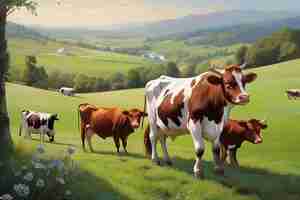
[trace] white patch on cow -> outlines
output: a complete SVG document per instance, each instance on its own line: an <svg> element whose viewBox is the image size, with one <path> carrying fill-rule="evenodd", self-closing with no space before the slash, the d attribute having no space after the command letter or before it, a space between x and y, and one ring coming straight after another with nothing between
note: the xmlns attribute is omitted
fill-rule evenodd
<svg viewBox="0 0 300 200"><path fill-rule="evenodd" d="M220 123L216 124L215 121L209 121L207 117L204 117L203 122L202 120L203 132L203 136L205 139L210 141L213 142L217 139L218 139L223 129L224 123L224 117L223 119Z"/></svg>
<svg viewBox="0 0 300 200"><path fill-rule="evenodd" d="M238 85L241 92L240 95L248 95L243 86L242 81L242 73L238 73L234 71L232 73ZM237 96L235 102L238 103L240 102L239 96Z"/></svg>

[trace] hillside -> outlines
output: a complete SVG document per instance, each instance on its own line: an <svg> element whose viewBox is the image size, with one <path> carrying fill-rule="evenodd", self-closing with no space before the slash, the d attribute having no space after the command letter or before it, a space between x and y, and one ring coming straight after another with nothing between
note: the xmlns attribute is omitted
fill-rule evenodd
<svg viewBox="0 0 300 200"><path fill-rule="evenodd" d="M57 124L57 136L55 144L46 144L47 150L51 154L57 154L69 144L74 144L77 148L77 154L75 158L79 165L95 176L95 180L81 180L86 182L86 188L81 190L90 191L95 190L99 192L89 193L89 199L143 199L147 200L154 199L182 199L187 200L206 199L211 200L215 199L230 200L298 200L300 196L299 188L300 184L300 166L298 156L300 149L299 145L300 135L299 136L300 125L297 120L300 114L297 110L300 105L300 101L289 101L284 93L287 88L300 88L300 59L287 62L252 70L258 73L258 79L248 87L251 97L251 103L244 107L238 107L234 109L233 118L240 119L256 118L260 119L267 118L269 128L263 133L264 139L261 145L246 144L242 147L239 154L241 169L227 168L225 178L217 177L212 173L213 169L210 145L206 146L204 161L206 177L203 181L195 180L192 175L192 166L195 158L193 146L190 136L183 136L172 142L168 141L170 154L175 163L173 167L156 167L148 160L144 158L143 147L143 134L141 130L129 137L128 146L129 155L117 156L111 139L103 140L97 137L93 138L94 147L99 153L84 153L81 148L77 124L77 115L76 111L78 103L89 102L101 106L120 106L125 108L134 107L142 108L143 102L143 89L89 94L72 97L62 96L55 92L40 90L13 84L7 84L8 103L11 120L12 132L15 143L24 143L22 138L17 136L17 129L19 125L19 112L24 109L31 109L50 112L55 112L59 114L60 120ZM101 187L88 183L100 179ZM33 139L32 146L36 146L39 142Z"/></svg>
<svg viewBox="0 0 300 200"><path fill-rule="evenodd" d="M6 35L8 38L13 37L24 38L28 39L43 40L47 40L48 38L47 36L38 31L37 31L25 26L11 22L7 22L6 33Z"/></svg>
<svg viewBox="0 0 300 200"><path fill-rule="evenodd" d="M67 73L81 73L92 76L99 76L104 77L116 72L122 72L126 73L129 69L139 67L150 62L145 60L141 57L115 53L92 50L79 47L74 45L48 40L39 41L41 40L10 37L8 38L9 50L11 54L11 70L23 70L25 66L25 56L30 55L35 55L37 58L38 64L44 66L48 72L52 72L56 70ZM62 48L66 49L66 53L58 53L57 51Z"/></svg>

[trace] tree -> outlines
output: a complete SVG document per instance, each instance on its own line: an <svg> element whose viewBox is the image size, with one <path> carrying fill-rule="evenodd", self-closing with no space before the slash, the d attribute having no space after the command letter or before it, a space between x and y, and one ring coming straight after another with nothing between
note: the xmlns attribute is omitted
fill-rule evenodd
<svg viewBox="0 0 300 200"><path fill-rule="evenodd" d="M237 64L241 64L245 62L245 57L247 53L248 48L247 46L243 46L239 48L235 55L235 59Z"/></svg>
<svg viewBox="0 0 300 200"><path fill-rule="evenodd" d="M177 67L176 63L174 62L169 62L166 67L165 71L166 75L174 77L178 77L180 76L180 72L178 68Z"/></svg>
<svg viewBox="0 0 300 200"><path fill-rule="evenodd" d="M8 60L7 44L5 32L6 30L7 16L17 9L24 7L30 10L34 13L36 5L36 2L29 0L0 0L0 159L4 159L8 157L13 149L13 145L10 133L9 122L9 118L7 110L6 92L5 87L5 77L8 70Z"/></svg>
<svg viewBox="0 0 300 200"><path fill-rule="evenodd" d="M36 68L37 61L35 56L26 56L25 59L25 65L26 67L23 74L23 80L27 86L33 86L35 82L39 81L37 76L38 70Z"/></svg>
<svg viewBox="0 0 300 200"><path fill-rule="evenodd" d="M127 80L128 78L128 83L127 83L129 88L135 88L139 87L143 85L141 79L140 74L138 70L139 69L131 69L130 71L129 69Z"/></svg>

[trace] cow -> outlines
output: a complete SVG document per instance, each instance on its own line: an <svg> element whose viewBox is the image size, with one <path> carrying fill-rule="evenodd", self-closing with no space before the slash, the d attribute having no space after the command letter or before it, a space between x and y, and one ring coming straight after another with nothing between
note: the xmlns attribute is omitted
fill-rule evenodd
<svg viewBox="0 0 300 200"><path fill-rule="evenodd" d="M295 100L300 97L300 90L298 89L290 89L286 90L286 91L288 98L288 99L293 100Z"/></svg>
<svg viewBox="0 0 300 200"><path fill-rule="evenodd" d="M55 121L59 120L58 115L59 114L54 114L38 112L27 110L23 110L21 113L21 122L19 130L19 136L23 135L22 134L22 129L25 129L25 138L31 138L31 134L37 133L40 134L40 142L43 143L46 134L49 138L49 142L54 142L55 133L54 124L55 126Z"/></svg>
<svg viewBox="0 0 300 200"><path fill-rule="evenodd" d="M79 104L78 111L80 119L80 126L82 146L85 151L85 139L87 139L89 147L91 152L94 152L91 141L93 135L96 134L103 139L105 139L108 137L113 137L115 145L117 149L117 153L120 154L120 139L122 142L123 148L125 153L127 153L127 144L128 136L134 132L140 125L141 118L148 115L142 111L138 109L122 110L116 107L114 108L109 108L97 107L90 104L87 103L83 104Z"/></svg>
<svg viewBox="0 0 300 200"><path fill-rule="evenodd" d="M62 94L66 96L74 96L75 89L74 88L62 87L58 90L61 94Z"/></svg>
<svg viewBox="0 0 300 200"><path fill-rule="evenodd" d="M216 173L224 174L224 166L220 159L220 150L219 137L222 131L225 121L228 116L224 111L228 112L233 105L246 105L251 98L245 89L245 85L255 80L258 76L254 73L243 74L242 69L246 66L244 65L233 65L227 66L223 71L212 69L193 78L170 78L163 76L157 79L149 81L146 85L145 90L145 102L144 109L148 111L149 129L144 132L144 141L146 150L146 154L151 154L151 158L154 163L160 165L156 148L157 141L160 141L162 148L164 160L168 166L172 164L167 150L166 139L168 137L174 138L177 136L185 134L191 134L196 152L196 161L193 169L195 177L200 178L204 178L201 159L204 152L204 138L212 142L214 159L216 165L215 169Z"/></svg>
<svg viewBox="0 0 300 200"><path fill-rule="evenodd" d="M262 141L261 130L267 128L267 124L266 124L265 120L263 120L251 119L247 121L241 120L234 120L230 119L225 125L220 137L221 149L221 159L224 163L225 162L228 155L229 154L230 165L234 167L239 167L239 164L236 157L237 151L241 146L244 141L246 141L250 142L254 144L258 144L262 143Z"/></svg>

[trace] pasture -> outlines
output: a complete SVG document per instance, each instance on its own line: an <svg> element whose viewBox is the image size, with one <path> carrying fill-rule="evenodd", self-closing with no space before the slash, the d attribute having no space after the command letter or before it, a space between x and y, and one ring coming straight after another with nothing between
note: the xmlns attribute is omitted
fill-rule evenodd
<svg viewBox="0 0 300 200"><path fill-rule="evenodd" d="M299 157L300 125L298 121L300 114L300 101L289 101L284 93L287 88L300 88L300 59L288 62L253 70L258 73L258 79L247 88L251 96L251 103L244 107L236 107L232 114L232 118L239 119L257 118L262 119L266 117L268 122L268 129L263 132L263 143L259 145L244 144L239 153L241 169L226 168L225 177L219 177L214 174L210 144L206 144L206 150L203 157L205 161L205 181L197 180L193 178L192 168L195 155L191 137L186 136L178 138L173 142L168 139L169 151L174 163L172 167L159 167L152 164L150 160L145 159L143 145L143 131L139 130L129 137L128 144L129 155L118 156L113 143L111 139L103 140L95 136L93 140L94 148L98 153L84 153L81 148L79 132L77 126L77 105L86 102L101 106L120 106L124 108L138 107L143 108L143 89L117 91L100 93L82 94L75 97L66 97L57 93L8 83L7 87L8 103L11 120L11 131L16 144L24 142L23 138L18 137L17 130L19 125L20 111L24 109L29 109L47 112L58 112L60 119L56 125L57 135L55 144L46 144L47 151L52 155L56 155L70 144L77 146L77 153L74 159L95 178L79 181L84 182L84 186L75 192L80 193L85 193L88 199L158 199L162 200L169 199L192 200L196 199L217 200L278 200L300 200L300 166ZM33 147L38 144L38 140L32 140Z"/></svg>
<svg viewBox="0 0 300 200"><path fill-rule="evenodd" d="M25 67L25 56L30 55L35 55L37 58L38 64L44 66L49 73L57 70L68 73L81 73L92 76L107 76L117 72L127 73L128 70L148 64L149 62L141 57L115 53L92 50L79 47L75 45L64 44L59 42L34 40L30 39L10 38L9 43L9 50L11 54L11 66L12 70L15 69L23 70ZM70 55L58 54L57 50L61 48L66 48L66 53L70 53Z"/></svg>

